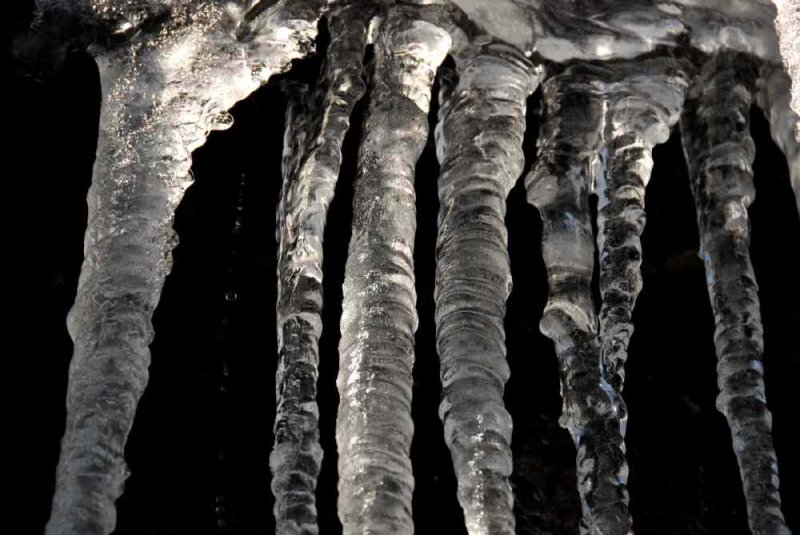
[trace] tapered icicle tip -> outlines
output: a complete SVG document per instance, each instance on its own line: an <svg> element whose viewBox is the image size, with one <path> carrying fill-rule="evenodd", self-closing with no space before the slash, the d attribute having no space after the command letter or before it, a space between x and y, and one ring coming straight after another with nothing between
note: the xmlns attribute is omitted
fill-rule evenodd
<svg viewBox="0 0 800 535"><path fill-rule="evenodd" d="M525 126L526 100L534 89L534 67L510 46L494 45L483 48L467 59L456 87L449 88L445 80L437 136L437 148L442 165L439 181L440 208L435 297L436 305L437 345L441 363L442 395L440 413L458 482L458 497L464 512L467 529L472 534L514 534L513 497L509 479L512 469L511 440L512 420L503 403L503 390L510 373L506 358L504 325L505 302L511 287L511 280L505 223L506 197L521 173L524 163L522 148Z"/></svg>
<svg viewBox="0 0 800 535"><path fill-rule="evenodd" d="M655 56L634 61L612 63L607 93L608 105L605 138L606 145L605 172L599 175L595 190L598 196L597 239L601 301L599 335L604 373L611 386L620 397L620 407L623 430L627 412L621 397L629 343L634 330L633 319L634 306L643 284L641 270L642 254L641 237L645 224L645 192L653 165L652 151L654 146L668 140L671 127L677 123L683 103L687 81L686 66L680 61L668 56Z"/></svg>
<svg viewBox="0 0 800 535"><path fill-rule="evenodd" d="M716 324L714 339L718 359L717 380L720 390L716 406L725 416L731 430L733 447L739 466L751 530L754 535L790 535L782 515L777 464L771 436L772 418L767 406L763 376L763 334L756 280L749 254L750 228L747 209L755 197L752 166L756 147L750 136L749 116L758 71L749 56L722 52L707 61L690 89L681 121L683 140L696 207L702 255L705 261L708 289Z"/></svg>

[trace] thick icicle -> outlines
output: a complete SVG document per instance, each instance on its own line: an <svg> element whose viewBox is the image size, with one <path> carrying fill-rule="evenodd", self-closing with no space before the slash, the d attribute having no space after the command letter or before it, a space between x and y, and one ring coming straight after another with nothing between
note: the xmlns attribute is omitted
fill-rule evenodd
<svg viewBox="0 0 800 535"><path fill-rule="evenodd" d="M619 398L620 417L624 427L626 409L621 397L628 346L633 330L632 316L635 302L642 286L641 267L642 252L640 239L645 223L644 203L646 186L653 166L652 147L668 140L671 127L678 121L687 83L685 74L676 60L668 57L656 57L609 65L618 80L610 84L607 93L609 104L606 131L608 154L605 177L599 177L596 189L598 197L598 244L602 304L600 312L600 331L601 353L607 379Z"/></svg>
<svg viewBox="0 0 800 535"><path fill-rule="evenodd" d="M775 22L776 29L779 39L780 52L790 79L791 100L790 105L796 114L800 115L800 41L797 37L800 32L800 0L772 0L777 10ZM800 121L795 126L795 138L800 142Z"/></svg>
<svg viewBox="0 0 800 535"><path fill-rule="evenodd" d="M440 413L459 485L459 500L464 511L467 528L471 534L514 534L513 494L508 479L512 470L511 440L512 420L503 403L503 390L510 373L506 360L504 321L505 304L511 285L505 222L506 196L522 172L524 161L522 142L525 129L526 99L534 89L534 67L516 50L505 45L486 45L467 59L457 86L441 109L437 137L442 168L439 184L440 211L437 249L436 298L437 345L441 362L442 398Z"/></svg>
<svg viewBox="0 0 800 535"><path fill-rule="evenodd" d="M690 89L681 123L684 145L696 204L702 257L705 263L707 283L716 325L714 338L718 360L717 371L720 391L716 406L725 416L731 429L734 450L739 463L751 530L754 535L790 535L780 509L777 462L771 439L771 415L766 405L762 360L763 336L756 282L749 254L749 222L747 209L755 195L752 166L755 148L749 129L749 117L757 70L748 56L721 53L707 62Z"/></svg>
<svg viewBox="0 0 800 535"><path fill-rule="evenodd" d="M279 244L277 325L278 329L277 412L274 428L275 443L270 462L273 475L272 490L275 496L276 534L318 533L314 493L323 453L319 443L318 410L316 399L318 368L318 342L321 334L323 237L328 206L332 200L341 162L341 148L353 108L366 91L362 77L363 60L371 11L362 5L350 4L339 9L329 17L330 39L324 74L317 90L309 96L303 89L290 104L287 120L284 167L284 183L278 214L278 234Z"/></svg>
<svg viewBox="0 0 800 535"><path fill-rule="evenodd" d="M764 112L769 122L772 138L787 158L791 184L794 191L798 211L800 215L800 141L794 133L800 124L800 117L790 106L790 87L791 83L783 67L766 63L761 69L761 75L759 79L759 88L756 99L759 106Z"/></svg>
<svg viewBox="0 0 800 535"><path fill-rule="evenodd" d="M375 48L376 65L359 156L353 203L353 230L345 274L338 385L340 401L336 432L339 458L339 514L345 534L412 534L411 504L413 479L409 454L412 436L411 397L414 334L417 324L413 258L416 219L413 177L415 164L425 144L428 132L427 114L433 77L452 43L447 32L433 24L416 18L414 8L393 8L384 20Z"/></svg>
<svg viewBox="0 0 800 535"><path fill-rule="evenodd" d="M264 13L269 29L244 44L232 38L237 18L215 6L198 6L189 13L178 10L176 17L163 22L157 35L138 34L134 43L94 51L99 65L103 94L97 155L88 197L88 226L85 237L85 254L76 299L68 318L68 329L75 346L69 372L66 426L62 444L48 534L106 534L113 530L116 520L114 502L121 495L126 474L124 448L138 402L147 382L150 356L148 346L154 335L151 319L171 263L170 252L176 242L172 228L173 213L189 183L190 152L201 145L208 131L230 126L230 117L225 111L308 50L316 32L317 7L308 5L309 11L296 10L288 15L280 9Z"/></svg>
<svg viewBox="0 0 800 535"><path fill-rule="evenodd" d="M537 207L543 220L542 251L547 270L550 292L540 325L542 332L554 341L562 372L563 411L560 423L570 432L577 448L577 475L583 510L582 533L596 535L625 535L631 524L628 510L627 469L620 425L619 398L604 378L597 335L598 327L591 290L591 282L594 263L594 241L589 203L591 188L602 168L600 157L603 141L606 108L604 79L610 75L605 68L586 64L577 64L550 78L542 85L545 115L540 135L538 160L526 180L529 201Z"/></svg>

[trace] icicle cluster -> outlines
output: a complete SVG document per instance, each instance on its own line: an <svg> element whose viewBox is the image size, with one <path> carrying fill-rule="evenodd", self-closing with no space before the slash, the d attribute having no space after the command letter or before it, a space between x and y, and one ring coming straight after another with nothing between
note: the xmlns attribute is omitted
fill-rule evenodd
<svg viewBox="0 0 800 535"><path fill-rule="evenodd" d="M677 122L687 78L675 59L658 56L634 62L619 62L604 64L576 64L549 77L544 84L544 121L540 135L538 159L526 180L529 201L537 207L543 219L542 249L551 292L541 321L541 331L554 341L562 372L563 413L561 423L569 430L578 449L577 465L578 483L583 505L582 532L590 534L626 534L630 529L626 483L628 469L624 454L626 410L621 394L628 344L633 330L632 311L641 286L641 235L644 225L644 192L652 167L652 147L667 140L671 126ZM598 197L598 236L601 301L598 321L591 290L595 248L588 197L596 190Z"/></svg>
<svg viewBox="0 0 800 535"><path fill-rule="evenodd" d="M459 486L459 497L470 533L514 534L513 497L508 479L512 470L511 441L512 421L503 404L503 390L510 373L505 357L504 313L506 299L511 289L511 276L507 248L507 231L505 227L506 197L522 172L524 161L522 142L525 130L526 100L535 88L533 66L513 48L498 43L482 47L465 60L456 86L445 90L437 133L437 148L442 165L439 180L440 207L435 299L436 303L437 345L441 361L442 397L440 411Z"/></svg>
<svg viewBox="0 0 800 535"><path fill-rule="evenodd" d="M750 231L747 209L755 195L752 166L756 148L749 132L749 118L757 74L756 66L749 57L726 52L718 54L705 63L701 74L692 85L681 120L683 139L696 204L701 246L701 257L705 263L709 293L715 317L716 330L714 337L718 360L717 371L720 392L716 406L725 416L731 429L734 451L738 461L747 503L750 528L754 535L790 535L780 509L777 466L771 435L772 417L767 407L763 377L763 330L759 309L758 288L749 255Z"/></svg>
<svg viewBox="0 0 800 535"><path fill-rule="evenodd" d="M375 68L358 159L358 169L354 188L352 236L345 271L338 385L340 400L336 430L339 459L339 514L345 534L413 534L411 507L413 479L409 454L413 430L411 396L414 334L417 324L413 253L416 225L414 167L428 137L428 107L434 74L450 48L451 38L444 29L418 18L414 10L400 7L391 10L383 21L375 47Z"/></svg>
<svg viewBox="0 0 800 535"><path fill-rule="evenodd" d="M350 114L365 90L362 74L362 65L372 10L357 4L348 4L329 15L331 38L323 74L318 86L310 95L307 88L293 92L287 115L284 166L284 182L278 214L278 238L279 242L277 322L278 326L277 411L274 428L275 445L269 461L273 473L272 488L276 498L274 509L278 533L313 533L317 531L314 492L322 458L322 450L319 444L317 394L318 342L321 334L322 284L322 246L327 210L333 196L341 162L341 147L349 125Z"/></svg>
<svg viewBox="0 0 800 535"><path fill-rule="evenodd" d="M762 375L763 344L756 283L748 252L754 147L748 132L749 107L754 98L767 113L775 141L786 154L800 210L800 136L798 126L797 2L789 0L765 1L578 2L580 10L565 9L562 0L407 0L152 1L40 0L40 25L65 17L97 38L91 49L100 66L103 94L98 154L88 198L89 218L78 294L67 323L76 347L68 376L67 418L48 533L110 534L125 477L124 447L147 376L153 312L170 265L173 214L189 182L190 154L211 130L230 127L228 109L297 58L310 54L319 18L326 15L331 38L321 75L314 86L289 86L281 199L278 211L277 408L271 464L277 534L317 534L315 488L322 458L316 401L322 302L322 241L353 107L366 93L363 59L368 42L376 45L354 188L352 233L345 273L338 387L339 514L346 534L412 534L411 402L416 306L413 255L416 225L414 167L428 138L428 113L434 76L449 52L456 61L442 77L436 141L440 164L435 319L442 386L440 414L458 482L458 496L470 534L514 534L510 416L502 398L509 375L503 323L511 282L505 223L506 197L523 171L526 101L543 79L543 117L537 158L525 180L528 198L543 218L542 250L550 293L539 327L554 342L561 369L563 424L575 441L584 535L626 535L631 532L624 439L627 410L621 395L635 303L640 290L644 201L654 146L665 141L680 116L715 318L720 410L728 419L744 485L751 529L755 535L786 535ZM598 195L597 237L593 234L590 195ZM601 303L593 301L592 274L598 267Z"/></svg>

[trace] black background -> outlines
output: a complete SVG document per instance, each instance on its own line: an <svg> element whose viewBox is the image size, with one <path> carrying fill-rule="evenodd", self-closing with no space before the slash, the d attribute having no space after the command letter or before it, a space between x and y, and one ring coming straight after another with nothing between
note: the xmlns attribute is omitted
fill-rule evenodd
<svg viewBox="0 0 800 535"><path fill-rule="evenodd" d="M227 132L214 133L194 155L194 183L179 206L175 224L181 238L156 316L150 384L142 400L125 454L132 473L118 506L118 534L273 533L268 461L274 412L276 255L275 213L279 190L285 99L277 79L234 108L235 125ZM97 70L89 55L77 51L33 65L12 64L6 81L4 163L4 233L8 316L3 335L7 414L3 441L12 446L9 514L22 521L14 533L41 533L48 516L64 416L65 375L72 350L64 320L75 294L81 261L86 204L96 141L100 94ZM647 194L647 226L644 236L644 289L638 301L624 395L629 407L627 440L632 512L636 534L748 534L744 502L726 421L713 407L716 394L713 324L698 247L694 210L678 133L669 142L654 151L655 166ZM538 324L548 291L540 250L541 224L536 210L527 204L520 182L509 197L507 219L514 285L506 320L508 356L512 372L505 398L515 424L513 441L517 527L519 534L576 534L580 508L575 483L574 448L567 432L558 426L560 408L558 369L551 342L539 333ZM755 165L757 197L751 208L752 250L764 320L766 381L780 471L784 513L790 526L800 530L800 439L791 435L798 422L796 392L800 377L800 225L784 157L771 140L763 114L754 108L751 122L758 150ZM418 224L416 260L419 321L414 378L414 515L417 534L464 534L455 482L438 415L439 382L433 318L434 252L438 203L435 183L438 170L432 135L417 167ZM336 511L335 384L344 263L350 234L352 184L363 102L356 110L325 238L325 303L319 386L322 440L325 456L317 493L321 534L340 533ZM31 1L14 0L4 21L3 52L7 59L14 35L23 34L31 16ZM525 147L528 169L535 155L538 95L531 97ZM313 79L317 64L312 60L298 66L287 77Z"/></svg>

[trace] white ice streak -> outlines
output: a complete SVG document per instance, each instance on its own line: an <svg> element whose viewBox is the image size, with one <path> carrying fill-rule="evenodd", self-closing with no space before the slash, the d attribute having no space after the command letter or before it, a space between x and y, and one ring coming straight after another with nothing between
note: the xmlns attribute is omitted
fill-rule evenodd
<svg viewBox="0 0 800 535"><path fill-rule="evenodd" d="M772 138L787 158L790 180L795 196L798 212L800 215L800 138L795 134L800 126L800 117L791 107L790 101L791 95L791 81L782 66L767 63L762 66L756 100L760 108L764 111L769 123Z"/></svg>
<svg viewBox="0 0 800 535"><path fill-rule="evenodd" d="M791 107L796 114L800 115L800 40L798 36L800 32L800 0L772 0L777 10L775 21L775 27L779 40L780 54L791 81ZM800 143L800 122L795 125L795 135Z"/></svg>

